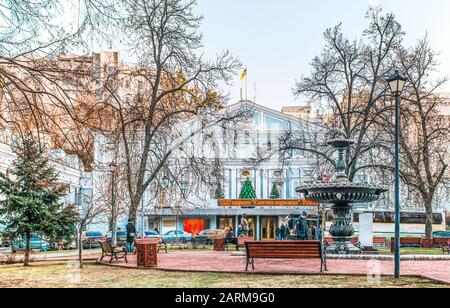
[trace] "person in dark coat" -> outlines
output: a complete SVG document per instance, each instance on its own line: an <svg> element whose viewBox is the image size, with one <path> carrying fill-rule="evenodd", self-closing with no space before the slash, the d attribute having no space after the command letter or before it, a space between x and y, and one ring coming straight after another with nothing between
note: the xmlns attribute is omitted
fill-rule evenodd
<svg viewBox="0 0 450 308"><path fill-rule="evenodd" d="M291 239L290 235L291 237L291 231L288 224L287 226L286 224L285 238L286 240L290 240Z"/></svg>
<svg viewBox="0 0 450 308"><path fill-rule="evenodd" d="M282 224L280 228L280 232L281 240L286 240L286 228L284 224Z"/></svg>
<svg viewBox="0 0 450 308"><path fill-rule="evenodd" d="M243 227L244 226L240 225L239 224L236 236L238 237L243 236L245 236L244 232Z"/></svg>
<svg viewBox="0 0 450 308"><path fill-rule="evenodd" d="M136 229L134 225L131 220L130 218L126 227L127 235L127 251L130 253L132 253L133 245L136 234Z"/></svg>
<svg viewBox="0 0 450 308"><path fill-rule="evenodd" d="M307 220L308 214L307 212L303 212L299 219L297 220L296 227L297 238L300 240L309 240L309 233L308 222Z"/></svg>
<svg viewBox="0 0 450 308"><path fill-rule="evenodd" d="M317 238L317 229L316 225L313 224L311 227L311 239L316 240Z"/></svg>

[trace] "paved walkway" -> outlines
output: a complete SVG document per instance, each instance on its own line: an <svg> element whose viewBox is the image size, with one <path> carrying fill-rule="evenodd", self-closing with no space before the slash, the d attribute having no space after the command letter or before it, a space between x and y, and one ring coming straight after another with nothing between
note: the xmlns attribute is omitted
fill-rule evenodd
<svg viewBox="0 0 450 308"><path fill-rule="evenodd" d="M158 265L157 269L162 270L194 272L212 272L235 273L244 273L246 261L244 256L232 256L230 252L210 252L169 252L168 254L162 253L158 254ZM342 275L372 275L392 276L394 271L394 264L390 261L344 260L328 260L328 272L323 274ZM306 275L315 274L320 274L320 260L277 260L255 259L255 270L248 273L276 274L302 274ZM445 283L450 284L450 260L442 261L402 261L402 275L419 276ZM136 256L129 256L128 264L123 261L114 261L112 265L130 268L136 268ZM104 264L108 264L109 259L104 259Z"/></svg>
<svg viewBox="0 0 450 308"><path fill-rule="evenodd" d="M78 251L63 251L61 252L39 253L32 253L30 257L32 261L36 262L37 261L60 261L60 260L64 261L69 260L78 259ZM98 249L94 249L92 250L83 250L83 260L97 260L102 251ZM22 262L23 258L23 254L18 254L16 257L16 262ZM3 258L0 254L0 260ZM3 257L4 258L6 257L6 253Z"/></svg>

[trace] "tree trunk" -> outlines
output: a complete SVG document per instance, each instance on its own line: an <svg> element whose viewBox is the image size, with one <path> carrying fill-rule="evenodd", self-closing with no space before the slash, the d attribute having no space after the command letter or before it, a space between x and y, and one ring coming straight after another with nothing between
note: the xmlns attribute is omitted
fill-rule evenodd
<svg viewBox="0 0 450 308"><path fill-rule="evenodd" d="M82 257L83 249L82 240L83 226L81 223L80 226L78 233L78 250L79 264L79 268L82 269L83 267L83 261Z"/></svg>
<svg viewBox="0 0 450 308"><path fill-rule="evenodd" d="M142 196L141 197L141 198L136 198L138 197L133 198L130 206L129 213L129 218L133 224L135 226L136 226L137 218L137 213L139 206Z"/></svg>
<svg viewBox="0 0 450 308"><path fill-rule="evenodd" d="M30 248L30 244L31 232L26 232L26 243L25 247L24 262L24 266L29 266L30 264L29 265Z"/></svg>
<svg viewBox="0 0 450 308"><path fill-rule="evenodd" d="M426 215L425 234L427 239L432 239L433 227L433 211L431 202L427 201L426 201L425 205L426 211Z"/></svg>

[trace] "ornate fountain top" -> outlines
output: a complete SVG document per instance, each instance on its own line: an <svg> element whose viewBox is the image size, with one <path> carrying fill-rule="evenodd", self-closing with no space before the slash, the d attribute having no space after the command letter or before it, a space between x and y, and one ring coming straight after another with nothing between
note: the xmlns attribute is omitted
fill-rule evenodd
<svg viewBox="0 0 450 308"><path fill-rule="evenodd" d="M346 149L350 147L351 145L355 144L355 140L347 138L345 133L343 130L340 129L336 130L332 133L332 137L331 139L327 141L327 143L335 148L340 149Z"/></svg>

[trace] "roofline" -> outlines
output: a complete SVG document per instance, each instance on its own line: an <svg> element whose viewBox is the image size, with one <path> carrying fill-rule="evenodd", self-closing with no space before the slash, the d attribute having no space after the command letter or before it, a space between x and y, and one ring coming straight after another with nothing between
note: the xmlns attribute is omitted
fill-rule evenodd
<svg viewBox="0 0 450 308"><path fill-rule="evenodd" d="M321 128L326 129L327 129L327 127L318 123L309 120L301 119L291 115L283 113L277 110L261 105L249 100L241 100L224 108L227 109L233 109L237 108L241 106L245 106L247 105L252 107L256 107L263 110L264 112L271 113L280 117L282 117L294 122L310 125L314 125Z"/></svg>

